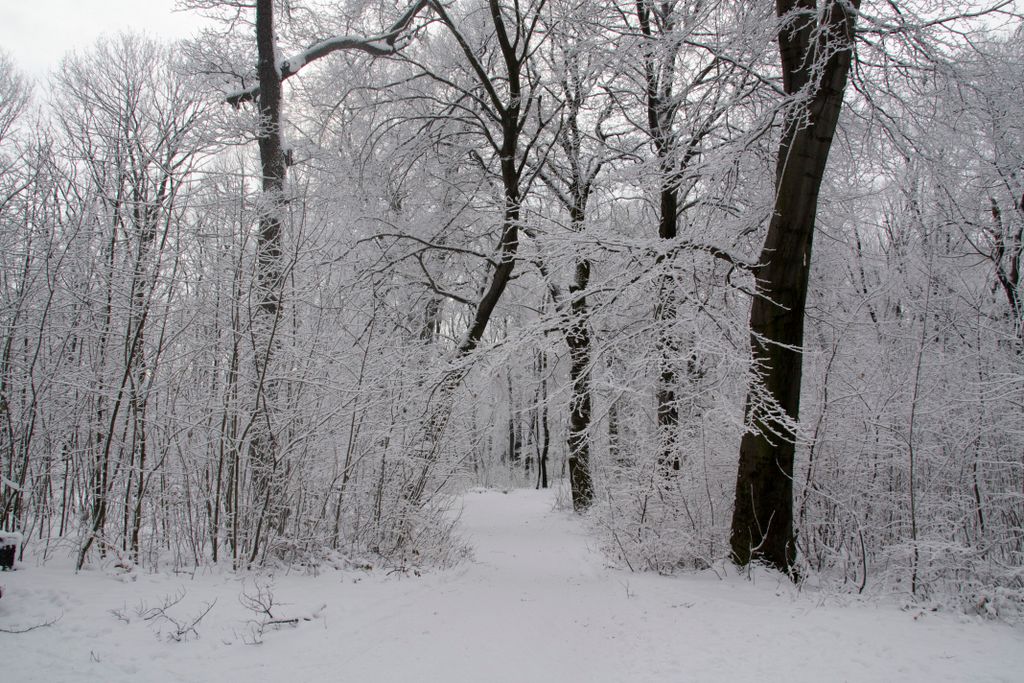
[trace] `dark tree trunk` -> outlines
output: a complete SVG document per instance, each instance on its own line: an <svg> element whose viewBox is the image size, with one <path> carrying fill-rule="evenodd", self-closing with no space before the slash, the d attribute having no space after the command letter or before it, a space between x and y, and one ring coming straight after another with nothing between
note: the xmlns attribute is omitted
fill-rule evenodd
<svg viewBox="0 0 1024 683"><path fill-rule="evenodd" d="M991 258L995 267L995 276L1008 302L1015 336L1019 339L1021 335L1022 309L1019 287L1021 278L1020 261L1024 245L1024 225L1018 225L1014 233L1010 233L1010 226L1004 223L1001 209L994 198L990 198L990 209L993 220L993 228L995 243ZM1024 214L1024 197L1014 203L1017 214Z"/></svg>
<svg viewBox="0 0 1024 683"><path fill-rule="evenodd" d="M679 429L679 412L676 393L677 381L676 363L679 355L679 343L673 328L677 314L676 280L671 275L665 274L660 278L658 298L655 314L659 336L657 346L659 351L660 373L656 392L658 432L659 436L658 469L662 474L681 469L676 445ZM674 165L669 157L671 146L671 121L660 122L660 118L666 115L667 108L654 93L649 93L649 108L652 122L658 119L659 125L651 131L663 141L656 146L661 157L662 179L659 222L659 238L672 241L678 234L679 192Z"/></svg>
<svg viewBox="0 0 1024 683"><path fill-rule="evenodd" d="M482 339L494 311L514 271L519 243L520 209L520 182L521 170L517 162L520 119L519 105L514 105L503 111L502 119L501 176L504 192L504 212L497 264L494 269L489 286L477 306L471 325L458 349L458 356L466 356L476 349ZM519 98L518 76L515 81L514 98Z"/></svg>
<svg viewBox="0 0 1024 683"><path fill-rule="evenodd" d="M570 364L570 382L569 421L567 438L569 479L574 510L583 511L591 505L594 496L590 461L591 451L590 428L592 421L592 389L591 385L592 339L586 294L591 275L591 261L580 255L576 260L573 280L569 287L568 310L556 287L552 287L552 295L564 319L561 329L569 350ZM559 178L564 189L556 189L556 193L569 213L572 233L581 234L585 231L587 209L594 182L604 163L597 159L585 160L582 153L583 138L579 126L579 115L586 96L577 70L580 64L570 58L566 67L573 75L562 82L566 111L564 126L559 135L559 142L568 162L567 172L544 177L555 188L554 178ZM600 123L596 133L601 138ZM545 422L545 436L547 440L547 426Z"/></svg>
<svg viewBox="0 0 1024 683"><path fill-rule="evenodd" d="M440 4L431 4L443 24L449 28L486 93L490 115L500 123L500 135L496 136L494 150L500 160L500 173L503 192L503 212L500 237L490 281L477 304L467 331L455 352L456 358L461 359L470 355L479 347L495 310L513 274L518 253L521 216L523 160L520 151L520 139L529 111L529 94L524 92L522 78L526 65L532 54L529 44L533 30L518 22L514 27L514 41L509 34L505 16L497 0L489 0L488 5L497 43L505 70L504 74L492 76L488 74L450 16ZM454 396L467 371L463 365L447 371L441 380L424 417L424 435L427 446L420 472L405 496L413 505L418 504L424 491L430 469L437 459L442 436L454 409ZM503 81L507 88L507 97L501 98L495 84Z"/></svg>
<svg viewBox="0 0 1024 683"><path fill-rule="evenodd" d="M260 154L264 203L260 211L257 250L257 284L259 288L259 305L262 312L269 317L277 317L281 306L280 294L282 249L281 216L286 170L286 158L281 131L282 119L282 82L275 58L275 33L273 13L273 0L256 0L256 24L258 59L260 125L258 145Z"/></svg>
<svg viewBox="0 0 1024 683"><path fill-rule="evenodd" d="M660 179L658 225L658 236L664 240L674 240L678 234L679 202L679 178L686 163L676 158L677 139L674 129L679 104L673 92L677 53L675 49L660 50L655 43L657 31L663 36L670 35L675 27L674 9L669 3L657 7L643 0L637 2L637 16L641 32L650 44L645 59L646 100L648 133L651 137L658 158ZM677 378L676 364L679 353L679 345L673 330L677 309L677 298L674 290L675 280L669 273L659 277L658 297L655 314L658 332L657 346L660 366L655 397L659 444L657 458L658 470L664 474L680 467L676 446L679 426L679 413L676 394Z"/></svg>
<svg viewBox="0 0 1024 683"><path fill-rule="evenodd" d="M539 366L541 377L541 393L539 422L541 447L538 457L538 488L548 488L549 484L548 477L548 464L550 441L550 432L548 418L548 408L547 404L548 396L546 375L548 367L547 352L542 350L539 355Z"/></svg>
<svg viewBox="0 0 1024 683"><path fill-rule="evenodd" d="M590 331L586 317L587 303L585 293L590 279L590 261L583 259L576 263L575 281L570 288L571 298L571 319L565 336L570 352L570 372L571 398L568 442L569 456L568 463L570 483L574 510L580 511L589 507L593 499L593 486L590 470L590 449L589 430L592 412L592 404L590 382L591 348Z"/></svg>
<svg viewBox="0 0 1024 683"><path fill-rule="evenodd" d="M503 109L502 122L503 137L501 171L504 188L504 209L498 258L488 286L477 306L470 326L456 351L457 358L466 357L476 350L481 341L495 309L511 278L515 265L519 242L520 206L520 170L516 163L518 137L519 105ZM416 505L420 501L430 468L436 459L442 436L454 409L454 395L465 376L465 367L456 367L445 373L427 410L425 421L425 436L429 446L424 465L406 497ZM519 91L518 76L514 81L517 100Z"/></svg>
<svg viewBox="0 0 1024 683"><path fill-rule="evenodd" d="M755 559L784 571L791 571L795 558L792 488L796 422L799 416L804 315L818 198L832 140L839 117L851 59L854 19L840 0L828 0L819 24L816 0L777 0L777 14L786 20L778 38L786 94L802 94L787 115L777 161L776 200L756 274L756 296L752 305L750 324L753 377L746 404L747 431L741 442L731 540L733 560L742 566ZM820 72L820 81L811 81Z"/></svg>
<svg viewBox="0 0 1024 683"><path fill-rule="evenodd" d="M676 392L677 380L676 366L680 345L672 329L677 313L676 297L673 289L675 282L672 277L667 275L662 278L659 289L659 297L655 313L659 334L657 345L659 351L660 371L656 394L659 447L657 462L659 472L666 475L670 470L680 470L680 460L676 446L679 432L679 411Z"/></svg>
<svg viewBox="0 0 1024 683"><path fill-rule="evenodd" d="M521 416L517 415L517 411L515 399L515 393L512 379L511 372L507 372L507 386L509 399L508 410L509 410L507 426L508 434L508 440L506 456L507 462L512 469L519 464L521 460L522 448L522 439Z"/></svg>
<svg viewBox="0 0 1024 683"><path fill-rule="evenodd" d="M271 521L264 518L276 512L277 497L272 491L278 460L272 425L274 408L275 382L272 370L275 330L281 314L283 279L282 256L282 218L286 172L286 160L282 132L282 79L276 60L276 45L273 10L274 0L256 0L256 31L258 62L260 124L258 142L262 175L262 192L256 249L255 297L257 305L252 322L255 355L256 397L250 442L250 456L253 473L253 500L255 505L261 506L248 561L254 562L258 556L261 529L271 527Z"/></svg>

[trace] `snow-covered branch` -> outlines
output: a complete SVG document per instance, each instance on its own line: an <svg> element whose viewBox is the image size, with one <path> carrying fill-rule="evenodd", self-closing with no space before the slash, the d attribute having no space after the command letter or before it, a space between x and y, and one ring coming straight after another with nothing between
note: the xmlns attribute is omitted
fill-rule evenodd
<svg viewBox="0 0 1024 683"><path fill-rule="evenodd" d="M332 37L314 44L301 52L279 62L278 69L282 81L294 76L303 68L312 62L337 51L354 50L361 51L374 56L385 56L397 53L408 43L403 38L404 32L419 12L431 5L430 0L417 0L389 27L381 34L370 37L351 35L341 35ZM260 91L259 84L227 94L226 101L236 107L245 102L255 100Z"/></svg>

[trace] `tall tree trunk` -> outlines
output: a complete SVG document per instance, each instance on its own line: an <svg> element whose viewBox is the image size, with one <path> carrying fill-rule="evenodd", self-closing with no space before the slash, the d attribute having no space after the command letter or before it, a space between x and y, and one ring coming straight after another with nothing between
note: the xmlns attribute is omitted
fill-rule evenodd
<svg viewBox="0 0 1024 683"><path fill-rule="evenodd" d="M677 48L666 47L675 28L675 7L671 2L656 6L644 0L638 0L636 8L639 27L648 44L644 62L646 89L646 107L648 131L657 153L660 181L658 211L658 236L664 240L674 240L678 234L679 202L679 180L686 163L685 158L677 159L677 138L674 130L676 115L680 105L674 94L674 78L676 71ZM657 346L659 359L659 374L655 396L658 433L657 469L663 474L680 467L676 446L679 426L679 413L676 394L679 345L673 328L677 313L677 296L674 290L675 280L669 272L659 277L655 316L658 332Z"/></svg>
<svg viewBox="0 0 1024 683"><path fill-rule="evenodd" d="M750 323L753 376L746 403L747 432L741 441L731 539L732 556L737 565L759 560L784 571L791 571L794 561L792 479L801 382L804 315L818 198L827 159L841 109L851 58L855 18L842 0L829 0L819 16L816 0L776 0L777 13L782 23L778 38L785 92L795 98L786 120L778 155L775 204L756 274L756 296L752 305ZM853 0L852 8L859 9L859 0Z"/></svg>
<svg viewBox="0 0 1024 683"><path fill-rule="evenodd" d="M255 534L252 538L249 561L256 561L260 543L260 529L270 527L269 520L264 522L265 517L276 512L278 502L273 487L279 456L272 432L276 382L272 368L275 345L275 331L281 315L283 279L282 250L282 224L286 163L282 132L282 79L276 60L276 45L273 10L274 0L256 0L256 33L258 60L260 125L258 142L262 175L262 192L256 248L255 299L257 303L252 322L255 358L256 393L249 454L253 473L252 501L260 508Z"/></svg>
<svg viewBox="0 0 1024 683"><path fill-rule="evenodd" d="M569 421L567 437L569 481L574 510L583 511L591 505L594 495L590 461L591 450L592 398L591 368L593 339L590 327L587 295L592 269L591 259L581 254L576 257L568 301L561 296L559 288L549 279L549 286L553 300L564 322L560 326L569 351L570 365L570 382ZM561 171L554 167L539 176L552 188L554 195L569 213L571 233L581 235L585 231L588 204L595 180L606 162L598 156L584 157L583 150L585 137L580 128L580 112L588 96L580 59L570 51L565 53L565 74L562 81L564 120L556 142L564 154L565 168ZM545 407L543 473L546 480L547 472L548 432ZM601 114L595 129L596 136L602 143L605 138L600 126L612 110L607 107Z"/></svg>
<svg viewBox="0 0 1024 683"><path fill-rule="evenodd" d="M570 323L565 335L570 353L570 372L571 398L568 443L569 454L568 463L570 485L574 509L580 511L589 507L593 499L593 487L590 465L590 443L589 430L592 418L591 365L591 338L587 310L586 290L589 284L591 264L586 258L576 262L575 282L570 286ZM582 230L582 215L574 216L574 227L579 223L578 231Z"/></svg>
<svg viewBox="0 0 1024 683"><path fill-rule="evenodd" d="M548 464L550 441L550 431L548 417L548 398L547 381L548 363L546 350L541 350L538 355L538 368L540 376L540 395L538 420L539 424L538 435L540 446L538 450L538 471L537 488L549 488L547 463Z"/></svg>

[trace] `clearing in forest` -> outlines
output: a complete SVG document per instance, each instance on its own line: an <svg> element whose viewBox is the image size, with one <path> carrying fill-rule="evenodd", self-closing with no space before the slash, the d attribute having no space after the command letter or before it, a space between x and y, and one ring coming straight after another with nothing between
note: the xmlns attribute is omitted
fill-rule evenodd
<svg viewBox="0 0 1024 683"><path fill-rule="evenodd" d="M714 572L673 577L631 573L607 566L576 516L555 509L552 491L471 491L462 497L461 526L474 557L454 569L417 577L330 570L316 576L293 573L257 578L224 573L161 575L72 572L66 566L22 564L18 571L1 575L0 628L14 630L58 619L54 624L22 634L0 633L5 681L469 681L730 681L1019 680L1024 667L1024 630L972 617L928 612L872 602L841 604L842 599L798 590L772 574L720 577ZM255 609L252 600L270 602L275 625Z"/></svg>

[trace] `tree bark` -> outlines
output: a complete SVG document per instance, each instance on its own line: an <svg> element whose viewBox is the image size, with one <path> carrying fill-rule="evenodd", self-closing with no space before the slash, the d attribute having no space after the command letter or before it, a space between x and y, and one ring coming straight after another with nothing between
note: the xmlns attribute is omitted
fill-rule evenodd
<svg viewBox="0 0 1024 683"><path fill-rule="evenodd" d="M753 377L746 404L747 431L741 442L731 537L732 558L740 566L756 559L783 571L791 571L796 557L793 529L792 477L801 384L804 315L818 198L831 144L841 109L851 58L855 17L842 0L828 0L819 20L816 0L777 0L777 13L783 23L778 38L785 92L795 98L786 118L777 163L775 206L756 272L756 292L751 311L750 324ZM853 0L852 9L859 9L859 0Z"/></svg>
<svg viewBox="0 0 1024 683"><path fill-rule="evenodd" d="M576 265L575 281L570 288L571 306L571 318L565 335L570 353L570 370L571 398L568 443L569 452L568 465L571 490L574 510L580 511L589 507L593 499L593 486L590 469L590 447L589 430L592 416L591 381L590 377L591 355L591 341L585 293L589 283L590 273L590 261L582 258Z"/></svg>
<svg viewBox="0 0 1024 683"><path fill-rule="evenodd" d="M539 354L540 394L539 433L541 444L538 455L538 476L537 487L546 489L549 485L547 468L550 444L550 431L548 417L548 408L547 373L548 369L547 352L542 350Z"/></svg>
<svg viewBox="0 0 1024 683"><path fill-rule="evenodd" d="M253 476L252 502L260 508L249 554L250 564L258 558L261 530L271 526L264 518L274 513L278 502L273 490L278 457L273 432L273 418L275 398L275 379L272 370L275 345L275 329L281 314L283 277L282 258L282 218L286 172L286 160L282 132L282 81L276 60L276 47L273 0L256 0L257 67L260 87L258 98L260 122L258 141L262 178L262 192L256 248L255 297L257 304L252 321L252 335L254 344L256 393L249 452Z"/></svg>

